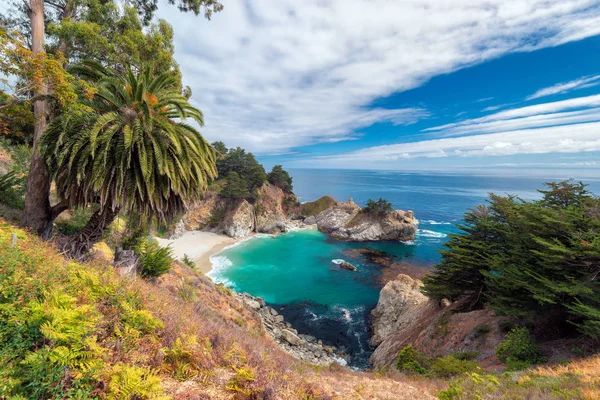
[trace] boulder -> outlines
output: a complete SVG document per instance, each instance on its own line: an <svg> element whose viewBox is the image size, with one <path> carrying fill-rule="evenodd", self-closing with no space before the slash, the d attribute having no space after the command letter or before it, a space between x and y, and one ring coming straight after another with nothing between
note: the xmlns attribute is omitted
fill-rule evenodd
<svg viewBox="0 0 600 400"><path fill-rule="evenodd" d="M357 271L357 267L350 263L346 261L343 261L343 262L339 264L340 268L346 269L352 271Z"/></svg>
<svg viewBox="0 0 600 400"><path fill-rule="evenodd" d="M281 332L283 339L291 345L292 345L296 346L301 344L302 343L302 339L301 339L295 334L289 330L284 328Z"/></svg>

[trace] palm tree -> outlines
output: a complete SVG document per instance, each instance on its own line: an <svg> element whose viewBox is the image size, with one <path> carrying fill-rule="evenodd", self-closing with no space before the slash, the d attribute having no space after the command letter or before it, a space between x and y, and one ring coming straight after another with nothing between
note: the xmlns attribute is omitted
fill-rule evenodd
<svg viewBox="0 0 600 400"><path fill-rule="evenodd" d="M84 109L63 114L51 123L42 139L42 149L52 177L56 183L57 193L69 208L99 204L99 208L79 234L65 245L65 250L76 258L84 254L101 238L105 228L113 221L119 212L166 220L185 211L187 202L199 196L217 173L215 151L193 126L184 122L189 117L202 126L203 120L201 112L189 104L188 100L177 91L176 78L168 73L154 77L148 69L135 74L130 70L123 73L105 69L98 64L88 63L85 67L88 77L95 77L97 92L89 91L87 98L83 96Z"/></svg>

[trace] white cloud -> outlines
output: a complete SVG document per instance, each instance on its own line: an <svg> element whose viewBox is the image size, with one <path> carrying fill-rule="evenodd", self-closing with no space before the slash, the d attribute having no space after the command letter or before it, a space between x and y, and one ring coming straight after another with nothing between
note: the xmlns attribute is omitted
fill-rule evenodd
<svg viewBox="0 0 600 400"><path fill-rule="evenodd" d="M530 118L518 120L527 123L534 120L558 118L561 117L572 117L576 115L594 114L598 112L594 108L600 107L600 95L593 95L591 96L581 97L565 100L511 109L499 112L482 117L428 128L424 130L429 132L434 131L442 131L448 134L456 134L465 133L469 131L477 131L483 127L490 126L494 122L501 122L495 125L500 129L509 121L514 121L520 118ZM566 111L579 109L592 109L575 113L564 113ZM557 120L552 124L557 126L561 122ZM569 123L576 122L583 122L574 120ZM512 129L508 126L505 130Z"/></svg>
<svg viewBox="0 0 600 400"><path fill-rule="evenodd" d="M574 80L568 82L562 83L549 87L541 89L526 98L526 100L531 100L551 95L560 94L566 93L573 90L586 88L594 86L599 85L600 75L597 75L589 77L584 77Z"/></svg>
<svg viewBox="0 0 600 400"><path fill-rule="evenodd" d="M175 32L176 56L182 70L185 83L190 85L194 93L193 99L205 114L206 127L201 131L211 140L222 139L229 145L239 145L261 154L282 153L303 145L352 138L355 131L378 122L410 124L429 115L422 107L392 110L368 107L376 98L419 86L432 77L512 52L532 50L600 34L600 9L596 0L472 0L468 1L412 0L395 1L381 0L364 1L360 0L227 0L224 11L208 22L165 5L159 7L160 15L173 24Z"/></svg>
<svg viewBox="0 0 600 400"><path fill-rule="evenodd" d="M360 160L364 162L388 162L419 157L432 158L448 157L452 156L461 157L506 156L521 154L570 153L600 151L600 122L578 124L576 129L572 129L568 126L557 126L535 129L529 129L454 138L437 139L408 143L378 146L337 155L319 157L315 159L331 163L345 163L355 160Z"/></svg>

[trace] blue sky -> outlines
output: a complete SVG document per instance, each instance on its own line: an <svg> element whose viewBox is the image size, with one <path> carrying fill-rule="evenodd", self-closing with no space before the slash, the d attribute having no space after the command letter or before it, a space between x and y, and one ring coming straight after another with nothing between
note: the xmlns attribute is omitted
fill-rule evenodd
<svg viewBox="0 0 600 400"><path fill-rule="evenodd" d="M194 92L193 101L204 111L206 124L202 131L209 140L222 140L229 146L241 146L253 152L268 166L279 162L286 167L422 170L484 169L491 170L575 169L600 176L600 3L587 0L556 1L548 0L415 1L309 0L302 2L291 0L232 0L209 22L164 6L159 14L175 27L176 54L186 81Z"/></svg>

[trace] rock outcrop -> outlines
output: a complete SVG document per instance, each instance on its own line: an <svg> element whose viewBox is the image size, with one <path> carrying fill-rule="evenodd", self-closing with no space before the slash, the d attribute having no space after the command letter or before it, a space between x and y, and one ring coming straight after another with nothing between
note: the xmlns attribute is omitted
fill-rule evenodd
<svg viewBox="0 0 600 400"><path fill-rule="evenodd" d="M252 205L247 200L236 200L223 198L215 191L206 191L203 198L190 206L181 223L186 230L206 230L217 233L222 233L235 238L241 238L246 237L255 232L273 234L287 232L290 227L300 226L300 221L296 221L299 215L300 205L296 202L294 194L285 193L282 189L267 182L258 189L256 204ZM182 234L181 230L171 235ZM175 227L180 229L179 225Z"/></svg>
<svg viewBox="0 0 600 400"><path fill-rule="evenodd" d="M220 229L227 235L233 238L243 238L248 236L254 231L255 221L255 214L254 207L245 200L242 200L233 210L227 213L220 225Z"/></svg>
<svg viewBox="0 0 600 400"><path fill-rule="evenodd" d="M371 339L372 345L377 346L394 333L401 330L409 328L421 315L425 314L430 310L437 310L437 303L429 299L419 291L423 284L419 280L415 280L407 275L400 274L396 279L387 283L380 292L380 296L377 305L371 312L372 319L373 335Z"/></svg>
<svg viewBox="0 0 600 400"><path fill-rule="evenodd" d="M372 312L373 345L377 346L370 359L372 365L376 368L389 368L393 366L400 350L409 345L433 357L441 357L457 352L473 352L477 354L476 359L481 366L487 369L494 369L499 365L494 349L503 338L498 322L503 319L498 317L490 310L485 309L468 312L460 312L462 304L452 304L445 301L439 302L429 299L420 292L422 282L401 273L395 280L387 283L382 290L378 304Z"/></svg>
<svg viewBox="0 0 600 400"><path fill-rule="evenodd" d="M335 357L335 349L329 346L323 345L321 341L309 335L300 334L274 309L268 306L263 299L259 297L255 297L245 293L236 293L236 297L244 303L249 309L258 313L263 323L264 328L281 348L293 356L301 360L317 365L329 365L335 362L340 362L341 358Z"/></svg>
<svg viewBox="0 0 600 400"><path fill-rule="evenodd" d="M339 202L315 215L305 218L305 224L316 224L319 230L336 239L350 241L409 241L413 240L419 224L412 211L395 210L385 215L373 215L361 212L361 208L351 200L344 202Z"/></svg>

